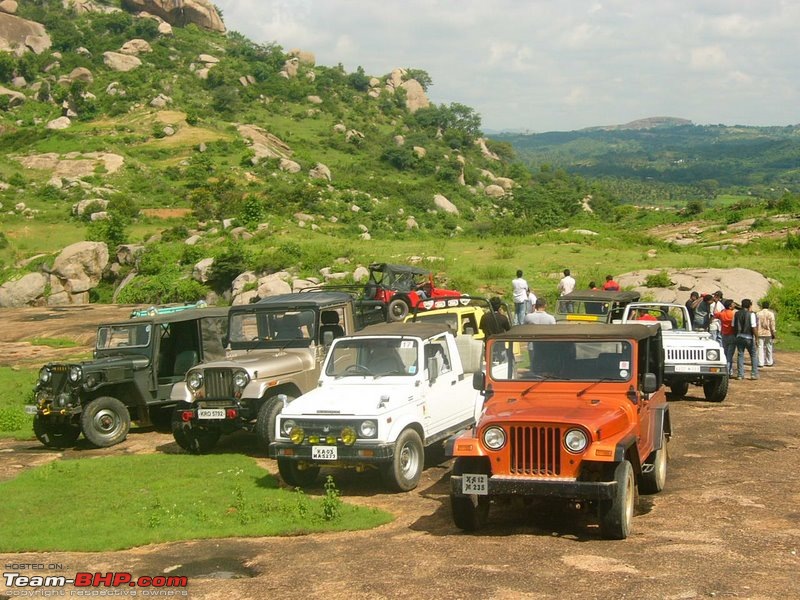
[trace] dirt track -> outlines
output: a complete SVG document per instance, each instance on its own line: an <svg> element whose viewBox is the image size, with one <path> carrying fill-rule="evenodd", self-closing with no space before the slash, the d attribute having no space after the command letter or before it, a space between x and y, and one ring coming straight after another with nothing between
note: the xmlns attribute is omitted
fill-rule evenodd
<svg viewBox="0 0 800 600"><path fill-rule="evenodd" d="M800 445L797 434L800 355L777 353L778 366L763 370L760 381L734 381L728 398L720 405L705 403L698 388L690 388L690 398L670 403L675 435L669 446L670 462L666 490L657 496L643 497L630 539L621 542L600 540L595 527L584 517L553 508L542 512L493 505L488 529L475 536L458 533L450 519L448 492L449 462L426 470L419 489L407 494L386 494L375 475L336 474L345 500L388 509L398 517L393 523L372 531L285 538L228 539L164 544L111 553L29 553L0 556L7 563L62 563L67 576L77 571L133 571L134 575L183 574L189 578L188 597L205 599L294 597L323 598L660 598L673 600L718 597L800 599ZM37 442L0 442L0 480L24 469L62 456L42 448ZM171 435L139 430L121 445L102 451L80 447L65 453L72 457L105 453L176 452ZM274 473L276 465L258 450L252 438L241 434L224 440L219 451L245 451Z"/></svg>

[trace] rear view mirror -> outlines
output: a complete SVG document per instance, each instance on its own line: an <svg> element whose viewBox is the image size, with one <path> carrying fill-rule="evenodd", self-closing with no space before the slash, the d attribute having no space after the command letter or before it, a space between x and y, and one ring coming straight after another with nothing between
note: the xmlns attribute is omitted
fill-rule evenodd
<svg viewBox="0 0 800 600"><path fill-rule="evenodd" d="M657 391L658 387L657 379L655 373L647 372L649 373L645 373L643 383L643 392L649 394Z"/></svg>
<svg viewBox="0 0 800 600"><path fill-rule="evenodd" d="M473 388L476 390L483 391L485 386L485 374L482 372L473 372Z"/></svg>

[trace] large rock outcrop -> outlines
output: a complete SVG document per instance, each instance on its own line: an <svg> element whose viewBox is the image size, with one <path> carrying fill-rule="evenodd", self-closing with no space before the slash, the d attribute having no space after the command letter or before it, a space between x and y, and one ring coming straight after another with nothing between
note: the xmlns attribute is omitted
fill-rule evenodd
<svg viewBox="0 0 800 600"><path fill-rule="evenodd" d="M109 262L109 253L107 245L102 242L81 241L64 248L54 262L50 273L58 279L65 292L71 295L87 292L98 284L102 276L103 271Z"/></svg>
<svg viewBox="0 0 800 600"><path fill-rule="evenodd" d="M143 11L160 17L172 25L183 26L193 23L202 28L213 31L224 33L226 30L221 18L213 4L208 0L123 0L122 4L124 8L133 12Z"/></svg>
<svg viewBox="0 0 800 600"><path fill-rule="evenodd" d="M39 54L50 48L51 40L43 25L0 11L0 51L12 52L19 55L29 50Z"/></svg>

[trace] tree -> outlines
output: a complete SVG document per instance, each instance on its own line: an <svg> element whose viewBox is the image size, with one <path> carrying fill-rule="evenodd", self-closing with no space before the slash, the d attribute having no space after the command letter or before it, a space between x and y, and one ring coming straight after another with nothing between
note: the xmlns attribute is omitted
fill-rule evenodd
<svg viewBox="0 0 800 600"><path fill-rule="evenodd" d="M431 76L424 70L420 69L409 68L406 71L405 79L407 80L414 79L420 84L424 91L427 91L429 87L433 84Z"/></svg>

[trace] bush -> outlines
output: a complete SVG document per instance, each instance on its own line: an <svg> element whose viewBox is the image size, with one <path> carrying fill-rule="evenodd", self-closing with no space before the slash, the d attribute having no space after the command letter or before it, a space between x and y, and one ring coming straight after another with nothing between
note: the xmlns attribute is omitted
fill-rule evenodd
<svg viewBox="0 0 800 600"><path fill-rule="evenodd" d="M647 276L644 283L645 287L654 288L667 288L672 286L675 284L671 280L667 272L662 270L659 273Z"/></svg>

